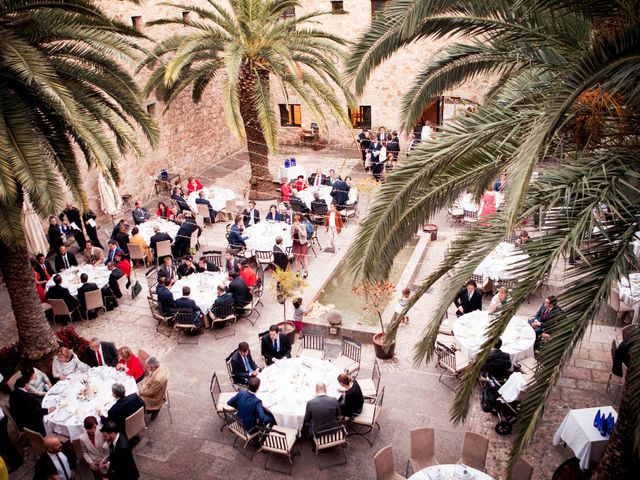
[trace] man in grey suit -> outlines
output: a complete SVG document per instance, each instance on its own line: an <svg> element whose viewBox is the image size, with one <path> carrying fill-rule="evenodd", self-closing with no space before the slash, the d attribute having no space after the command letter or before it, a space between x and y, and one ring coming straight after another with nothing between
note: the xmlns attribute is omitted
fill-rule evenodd
<svg viewBox="0 0 640 480"><path fill-rule="evenodd" d="M307 402L304 420L304 431L310 437L317 433L340 425L341 421L341 416L339 404L337 399L326 395L326 386L323 382L316 383L316 397Z"/></svg>

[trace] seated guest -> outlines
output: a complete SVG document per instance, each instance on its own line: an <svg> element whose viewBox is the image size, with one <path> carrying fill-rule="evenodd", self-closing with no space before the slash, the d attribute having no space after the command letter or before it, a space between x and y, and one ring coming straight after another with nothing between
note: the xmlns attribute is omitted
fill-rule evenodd
<svg viewBox="0 0 640 480"><path fill-rule="evenodd" d="M37 273L39 282L47 282L55 273L49 262L46 259L45 255L41 253L36 255L36 264L33 270Z"/></svg>
<svg viewBox="0 0 640 480"><path fill-rule="evenodd" d="M318 168L314 173L310 175L308 185L318 187L322 185L323 186L328 186L329 184L328 180L326 175L322 174L322 172L320 168Z"/></svg>
<svg viewBox="0 0 640 480"><path fill-rule="evenodd" d="M274 359L291 358L291 344L288 334L282 333L277 325L271 325L267 334L263 335L261 339L261 351L262 355L265 359L266 364L270 365L274 363Z"/></svg>
<svg viewBox="0 0 640 480"><path fill-rule="evenodd" d="M339 211L344 209L347 204L349 197L349 192L350 188L345 181L339 180L334 183L332 190L330 194L336 204Z"/></svg>
<svg viewBox="0 0 640 480"><path fill-rule="evenodd" d="M83 252L83 256L85 263L91 265L95 265L102 262L104 258L104 251L103 249L93 245L92 241L88 240L86 242L86 247Z"/></svg>
<svg viewBox="0 0 640 480"><path fill-rule="evenodd" d="M76 478L77 459L70 443L63 444L59 437L52 435L47 435L44 439L44 445L45 451L38 459L35 464L34 471L34 479L48 479L52 477L62 480Z"/></svg>
<svg viewBox="0 0 640 480"><path fill-rule="evenodd" d="M226 290L233 295L236 308L239 310L250 303L251 303L253 297L246 283L242 277L240 277L238 273L232 270L233 271L228 272L228 277L230 282Z"/></svg>
<svg viewBox="0 0 640 480"><path fill-rule="evenodd" d="M238 393L228 400L227 404L237 410L237 415L248 434L254 433L257 425L267 426L276 424L275 418L262 404L262 402L256 395L260 385L260 380L256 375L248 379L248 389L241 389Z"/></svg>
<svg viewBox="0 0 640 480"><path fill-rule="evenodd" d="M199 329L201 326L201 320L202 312L193 299L189 298L191 291L190 287L186 286L182 286L182 294L183 296L175 300L176 308L180 309L189 310L193 312L194 323L195 327Z"/></svg>
<svg viewBox="0 0 640 480"><path fill-rule="evenodd" d="M158 284L156 290L161 315L167 316L171 315L173 309L177 308L175 302L173 295L169 288L164 284L167 282L167 278L164 276L158 277Z"/></svg>
<svg viewBox="0 0 640 480"><path fill-rule="evenodd" d="M214 263L208 260L203 256L198 260L198 264L195 266L196 272L200 273L205 272L219 272L220 268Z"/></svg>
<svg viewBox="0 0 640 480"><path fill-rule="evenodd" d="M120 227L117 233L114 235L113 240L115 240L120 248L128 258L129 253L128 249L129 237L129 224L124 222Z"/></svg>
<svg viewBox="0 0 640 480"><path fill-rule="evenodd" d="M60 272L62 271L78 265L76 257L72 254L68 252L65 245L60 246L54 262L56 268L56 272Z"/></svg>
<svg viewBox="0 0 640 480"><path fill-rule="evenodd" d="M179 215L176 221L180 226L179 230L177 231L173 246L173 255L176 257L180 257L186 254L189 250L191 246L191 237L193 232L201 230L198 226L191 218L187 219L183 215ZM199 231L198 236L201 235Z"/></svg>
<svg viewBox="0 0 640 480"><path fill-rule="evenodd" d="M163 277L165 278L165 286L169 288L177 281L178 277L178 273L176 268L173 264L171 256L164 257L163 265L158 271L158 278Z"/></svg>
<svg viewBox="0 0 640 480"><path fill-rule="evenodd" d="M138 480L140 475L134 459L130 442L114 422L108 422L103 424L101 429L102 437L110 453L107 460L100 464L100 471L106 471L106 477L110 480Z"/></svg>
<svg viewBox="0 0 640 480"><path fill-rule="evenodd" d="M89 366L78 359L77 355L71 350L65 347L60 347L53 359L52 366L52 373L53 377L59 380L64 380L70 375L76 372L84 372L88 370Z"/></svg>
<svg viewBox="0 0 640 480"><path fill-rule="evenodd" d="M203 185L193 176L189 176L191 177L188 177L187 190L189 194L193 192L201 191L203 189Z"/></svg>
<svg viewBox="0 0 640 480"><path fill-rule="evenodd" d="M190 208L187 201L186 200L183 196L179 188L175 187L170 198L175 201L177 205L181 212L186 211L190 211Z"/></svg>
<svg viewBox="0 0 640 480"><path fill-rule="evenodd" d="M132 211L132 215L135 226L145 222L150 219L150 214L147 209L143 207L140 201L135 201L135 207Z"/></svg>
<svg viewBox="0 0 640 480"><path fill-rule="evenodd" d="M127 223L125 219L120 219L118 223L115 224L111 234L110 238L114 238L121 228L123 226Z"/></svg>
<svg viewBox="0 0 640 480"><path fill-rule="evenodd" d="M108 242L108 248L106 253L106 257L104 263L106 266L110 262L114 262L116 261L115 257L116 253L120 253L124 254L124 252L118 245L117 241L111 238Z"/></svg>
<svg viewBox="0 0 640 480"><path fill-rule="evenodd" d="M234 299L232 294L226 291L225 285L217 285L217 296L214 302L211 307L211 311L216 315L216 311L226 306L234 305Z"/></svg>
<svg viewBox="0 0 640 480"><path fill-rule="evenodd" d="M125 419L139 410L139 408L144 407L144 403L137 393L132 393L128 395L125 395L126 391L124 386L120 383L114 383L112 386L112 393L116 401L109 409L106 416L104 416L99 408L98 412L101 422L104 426L108 422L114 422L120 432L125 432Z"/></svg>
<svg viewBox="0 0 640 480"><path fill-rule="evenodd" d="M245 240L249 238L248 236L244 236L242 235L244 228L242 222L242 216L237 215L234 223L231 227L227 236L228 243L232 246L237 246L246 247Z"/></svg>
<svg viewBox="0 0 640 480"><path fill-rule="evenodd" d="M59 226L58 219L54 216L49 216L49 225L47 234L47 238L51 249L52 250L57 252L61 246L66 242L66 237L62 230L60 224Z"/></svg>
<svg viewBox="0 0 640 480"><path fill-rule="evenodd" d="M557 298L552 295L547 297L542 305L537 312L536 315L528 320L530 324L534 329L537 336L541 335L545 330L547 322L562 312L560 308L557 304Z"/></svg>
<svg viewBox="0 0 640 480"><path fill-rule="evenodd" d="M125 277L130 280L131 268L131 264L129 260L121 253L117 253L115 257L116 258L115 263L117 268L121 270ZM130 281L126 282L128 288L130 284Z"/></svg>
<svg viewBox="0 0 640 480"><path fill-rule="evenodd" d="M291 186L286 178L282 180L281 188L281 192L282 202L284 202L289 203L292 192L292 190Z"/></svg>
<svg viewBox="0 0 640 480"><path fill-rule="evenodd" d="M454 301L454 303L457 308L456 314L458 317L476 310L482 310L482 294L476 290L477 286L475 280L469 280L466 284L465 288L461 289Z"/></svg>
<svg viewBox="0 0 640 480"><path fill-rule="evenodd" d="M301 199L297 196L298 190L293 188L292 194L290 200L290 206L293 212L307 214L311 212L311 211Z"/></svg>
<svg viewBox="0 0 640 480"><path fill-rule="evenodd" d="M254 200L250 200L248 204L248 208L243 211L242 215L245 228L252 226L260 222L260 213L256 208L256 204Z"/></svg>
<svg viewBox="0 0 640 480"><path fill-rule="evenodd" d="M493 377L501 381L506 379L509 377L512 364L509 354L501 350L502 344L502 340L499 338L490 353L486 361L483 369L484 371L484 375Z"/></svg>
<svg viewBox="0 0 640 480"><path fill-rule="evenodd" d="M122 270L116 266L115 262L110 262L107 264L107 268L110 272L108 282L108 286L113 294L117 298L122 298L123 294L117 281L125 275Z"/></svg>
<svg viewBox="0 0 640 480"><path fill-rule="evenodd" d="M160 232L160 227L156 225L154 228L154 235L150 239L149 244L150 248L153 252L155 258L157 258L157 243L163 241L167 241L172 242L173 240L169 234L165 232Z"/></svg>
<svg viewBox="0 0 640 480"><path fill-rule="evenodd" d="M247 384L250 378L255 377L260 371L260 370L253 360L251 354L248 343L246 342L240 342L237 349L232 354L230 357L230 361L233 380L234 383L243 384Z"/></svg>
<svg viewBox="0 0 640 480"><path fill-rule="evenodd" d="M241 263L241 268L240 275L245 282L248 287L252 287L257 284L257 276L255 271L251 267L246 259L245 261Z"/></svg>
<svg viewBox="0 0 640 480"><path fill-rule="evenodd" d="M165 202L159 202L157 206L156 215L158 218L163 219L168 221L172 219L172 213L168 207L167 206Z"/></svg>
<svg viewBox="0 0 640 480"><path fill-rule="evenodd" d="M281 270L286 270L289 265L289 258L285 250L282 236L277 236L275 240L275 244L273 248L274 261L273 262L275 266Z"/></svg>
<svg viewBox="0 0 640 480"><path fill-rule="evenodd" d="M329 175L327 179L327 184L328 186L332 186L339 180L341 180L340 176L337 175L334 169L330 169L329 171Z"/></svg>
<svg viewBox="0 0 640 480"><path fill-rule="evenodd" d="M192 256L188 255L182 259L181 263L177 269L178 277L180 278L188 276L192 274L196 273L195 264L194 266Z"/></svg>
<svg viewBox="0 0 640 480"><path fill-rule="evenodd" d="M358 192L354 185L353 184L351 177L346 177L345 180L346 183L349 188L348 195L347 203L346 204L347 206L356 204L358 200Z"/></svg>
<svg viewBox="0 0 640 480"><path fill-rule="evenodd" d="M328 210L328 206L325 200L320 198L319 192L313 192L314 199L311 203L311 212L315 215L324 216Z"/></svg>
<svg viewBox="0 0 640 480"><path fill-rule="evenodd" d="M269 221L283 221L283 216L279 213L276 205L272 205L269 207L269 211L266 216L266 220Z"/></svg>
<svg viewBox="0 0 640 480"><path fill-rule="evenodd" d="M60 299L64 301L69 311L72 312L78 307L78 302L70 293L68 289L62 286L62 278L60 274L57 274L53 276L54 285L47 290L46 295L46 300L53 299Z"/></svg>
<svg viewBox="0 0 640 480"><path fill-rule="evenodd" d="M295 184L294 194L297 189L297 191L301 191L309 187L309 185L306 180L305 180L303 175L299 175Z"/></svg>
<svg viewBox="0 0 640 480"><path fill-rule="evenodd" d="M501 307L507 303L508 299L508 291L506 287L499 287L498 292L492 299L488 309L488 313L494 313Z"/></svg>
<svg viewBox="0 0 640 480"><path fill-rule="evenodd" d="M138 227L134 227L131 231L131 236L128 243L134 244L140 246L145 255L146 261L148 263L152 263L153 257L151 250L147 244Z"/></svg>
<svg viewBox="0 0 640 480"><path fill-rule="evenodd" d="M523 245L529 241L530 240L528 232L526 230L522 230L519 234L518 238L515 242L515 244L519 246Z"/></svg>
<svg viewBox="0 0 640 480"><path fill-rule="evenodd" d="M155 419L166 400L166 393L169 373L167 367L161 364L156 357L150 357L147 362L150 375L148 379L140 389L139 394L140 398L144 401L146 412L151 414L151 420Z"/></svg>
<svg viewBox="0 0 640 480"><path fill-rule="evenodd" d="M225 264L225 268L227 272L234 271L239 273L240 269L240 264L241 262L239 258L234 256L234 252L228 249L225 253L225 257L226 261Z"/></svg>
<svg viewBox="0 0 640 480"><path fill-rule="evenodd" d="M101 341L96 337L92 337L89 343L90 351L88 354L88 364L92 367L105 366L115 367L118 362L118 355L116 347L114 343L105 341Z"/></svg>
<svg viewBox="0 0 640 480"><path fill-rule="evenodd" d="M97 433L98 420L93 416L88 416L84 419L83 424L85 431L78 439L80 444L82 457L93 473L95 479L99 479L103 478L100 472L100 465L105 458L109 455L109 450L101 435Z"/></svg>
<svg viewBox="0 0 640 480"><path fill-rule="evenodd" d="M316 383L316 396L307 402L304 420L303 432L310 437L321 431L341 425L341 413L339 404L337 399L326 394L326 386L323 382Z"/></svg>
<svg viewBox="0 0 640 480"><path fill-rule="evenodd" d="M338 400L341 414L346 417L353 417L359 415L362 411L364 400L362 391L357 381L345 373L341 373L338 377L338 382L340 386L341 395Z"/></svg>
<svg viewBox="0 0 640 480"><path fill-rule="evenodd" d="M51 387L51 383L48 377L40 370L32 366L23 366L21 369L21 375L29 381L26 385L26 390L31 394L37 397L44 397Z"/></svg>
<svg viewBox="0 0 640 480"><path fill-rule="evenodd" d="M291 209L287 209L287 208L284 204L280 204L278 208L278 210L282 218L282 221L288 224L291 224L293 211Z"/></svg>
<svg viewBox="0 0 640 480"><path fill-rule="evenodd" d="M212 222L216 222L217 213L210 202L206 197L204 191L200 191L198 195L198 198L195 199L195 203L199 205L204 205L208 208L209 216Z"/></svg>
<svg viewBox="0 0 640 480"><path fill-rule="evenodd" d="M141 381L145 375L145 371L138 358L131 350L128 346L123 346L117 350L118 358L118 362L116 366L116 369L124 371L128 375L134 378L137 384Z"/></svg>
<svg viewBox="0 0 640 480"><path fill-rule="evenodd" d="M42 417L54 411L56 407L42 408L40 400L29 393L26 386L29 379L21 376L16 381L14 385L14 389L11 393L9 399L9 408L11 415L18 427L22 429L27 428L43 435L46 435Z"/></svg>
<svg viewBox="0 0 640 480"><path fill-rule="evenodd" d="M82 273L80 277L81 285L78 289L78 293L77 295L79 303L80 314L83 319L93 319L97 318L97 309L92 309L91 311L87 311L86 302L86 294L89 292L99 290L97 284L88 281L88 276L86 273Z"/></svg>

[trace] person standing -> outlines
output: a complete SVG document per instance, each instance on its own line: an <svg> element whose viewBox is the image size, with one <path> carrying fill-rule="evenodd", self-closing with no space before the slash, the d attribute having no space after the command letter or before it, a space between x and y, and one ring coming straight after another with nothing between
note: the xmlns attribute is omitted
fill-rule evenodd
<svg viewBox="0 0 640 480"><path fill-rule="evenodd" d="M102 480L103 476L100 472L100 465L109 454L109 449L102 436L97 434L98 420L93 416L89 416L84 419L83 424L85 431L78 439L80 444L82 457L92 471L93 475L96 480Z"/></svg>
<svg viewBox="0 0 640 480"><path fill-rule="evenodd" d="M166 366L160 364L156 357L150 357L147 361L150 375L148 379L140 389L139 394L140 398L144 401L146 410L151 416L151 420L155 420L162 406L166 401L166 392L169 376L168 370Z"/></svg>
<svg viewBox="0 0 640 480"><path fill-rule="evenodd" d="M336 250L335 245L335 240L336 234L340 235L343 225L342 218L341 214L337 211L335 202L332 202L330 208L325 215L324 224L326 232L331 232L331 246L335 253Z"/></svg>
<svg viewBox="0 0 640 480"><path fill-rule="evenodd" d="M301 215L295 215L293 221L291 228L292 252L294 256L294 269L298 263L303 273L302 277L307 279L308 273L308 258L307 260L309 246L307 236L307 229L302 223ZM299 269L298 274L301 273Z"/></svg>
<svg viewBox="0 0 640 480"><path fill-rule="evenodd" d="M36 462L35 467L34 479L39 480L49 479L53 476L62 480L71 480L75 478L76 472L77 460L72 448L70 448L70 444L63 445L62 441L56 435L47 435L44 439L45 452L39 458Z"/></svg>
<svg viewBox="0 0 640 480"><path fill-rule="evenodd" d="M100 430L103 435L103 440L108 443L109 451L108 463L101 464L100 468L102 471L106 470L106 475L109 480L136 480L140 477L138 469L134 459L130 444L125 434L120 432L115 422L107 421Z"/></svg>
<svg viewBox="0 0 640 480"><path fill-rule="evenodd" d="M65 210L63 210L59 216L59 220L62 222L65 217L70 230L79 246L81 250L84 250L86 241L83 230L83 224L80 212L73 204L67 202Z"/></svg>
<svg viewBox="0 0 640 480"><path fill-rule="evenodd" d="M102 245L99 240L97 228L96 217L95 213L91 209L88 209L82 214L82 218L84 223L84 227L88 237L92 242L94 246L104 249Z"/></svg>

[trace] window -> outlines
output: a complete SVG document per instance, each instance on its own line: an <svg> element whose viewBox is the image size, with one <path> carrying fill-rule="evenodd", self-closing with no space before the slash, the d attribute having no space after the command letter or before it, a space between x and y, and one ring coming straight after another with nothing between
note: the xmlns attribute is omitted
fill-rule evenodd
<svg viewBox="0 0 640 480"><path fill-rule="evenodd" d="M374 16L382 12L384 9L388 0L372 0L371 3L371 15Z"/></svg>
<svg viewBox="0 0 640 480"><path fill-rule="evenodd" d="M287 7L282 14L282 18L285 19L291 18L295 18L296 14L295 13L295 7Z"/></svg>
<svg viewBox="0 0 640 480"><path fill-rule="evenodd" d="M331 2L332 6L332 12L335 13L344 13L344 10L343 1L336 0L332 0Z"/></svg>
<svg viewBox="0 0 640 480"><path fill-rule="evenodd" d="M280 116L280 125L290 127L301 127L301 108L300 104L279 104Z"/></svg>
<svg viewBox="0 0 640 480"><path fill-rule="evenodd" d="M131 17L132 25L136 31L140 31L142 30L143 24L142 17L140 16L133 16Z"/></svg>
<svg viewBox="0 0 640 480"><path fill-rule="evenodd" d="M353 128L371 128L371 106L359 106L358 108L353 110L350 108L348 108L348 112Z"/></svg>

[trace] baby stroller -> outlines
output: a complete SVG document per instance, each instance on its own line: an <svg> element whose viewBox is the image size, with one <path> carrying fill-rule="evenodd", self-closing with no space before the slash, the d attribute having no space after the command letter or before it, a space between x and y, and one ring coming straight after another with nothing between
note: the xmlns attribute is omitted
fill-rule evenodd
<svg viewBox="0 0 640 480"><path fill-rule="evenodd" d="M496 415L499 420L495 427L495 431L500 435L509 435L512 431L513 425L516 421L520 410L520 402L518 399L518 394L526 388L526 382L521 373L515 372L509 376L506 382L502 383L492 376L487 376L482 393L481 400L481 407L483 411Z"/></svg>

